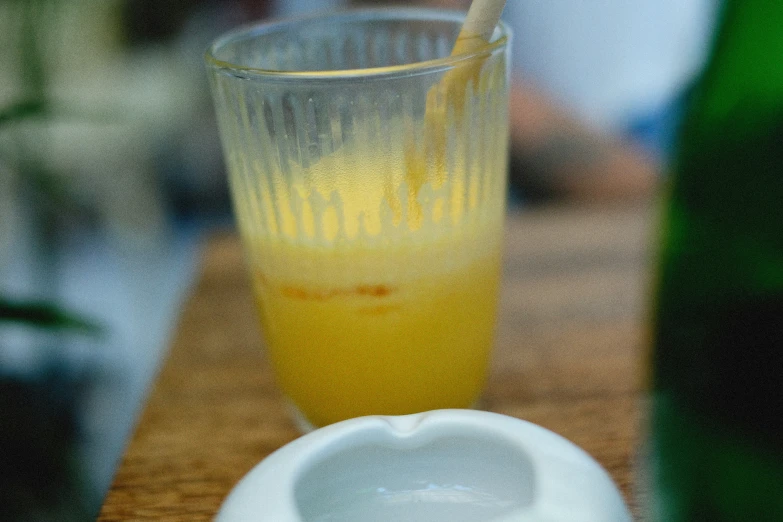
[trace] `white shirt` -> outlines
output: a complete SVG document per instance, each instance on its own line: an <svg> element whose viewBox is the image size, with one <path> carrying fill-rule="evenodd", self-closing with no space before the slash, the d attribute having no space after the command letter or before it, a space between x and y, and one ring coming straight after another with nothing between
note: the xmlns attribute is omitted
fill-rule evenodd
<svg viewBox="0 0 783 522"><path fill-rule="evenodd" d="M504 17L514 30L513 55L516 75L527 80L579 115L588 125L610 132L620 131L634 118L660 110L690 82L703 64L716 10L716 0L508 0Z"/></svg>

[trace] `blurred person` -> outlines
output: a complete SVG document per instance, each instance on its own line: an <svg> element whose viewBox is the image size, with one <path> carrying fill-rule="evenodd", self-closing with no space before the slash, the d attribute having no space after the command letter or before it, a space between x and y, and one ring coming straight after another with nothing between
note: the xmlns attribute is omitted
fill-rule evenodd
<svg viewBox="0 0 783 522"><path fill-rule="evenodd" d="M514 31L513 50L514 68L510 107L511 136L510 177L512 189L528 201L559 199L586 201L622 201L649 197L656 190L673 129L678 98L702 63L714 2L710 0L651 0L629 4L621 0L603 0L596 2L527 0L507 2L504 18ZM470 0L424 0L420 4L465 10L470 6ZM351 0L352 5L389 5L388 0Z"/></svg>
<svg viewBox="0 0 783 522"><path fill-rule="evenodd" d="M510 178L512 191L528 202L556 199L587 201L630 200L649 197L656 189L663 169L676 116L678 98L701 62L712 0L644 0L629 7L620 0L546 2L542 0L508 1L504 17L514 31L512 56L514 61L510 111L511 129ZM352 6L425 5L466 10L471 0L257 0L200 0L152 2L148 0L129 0L129 27L144 39L155 40L160 34L175 33L174 26L196 7L211 14L209 21L225 28L269 16L279 17ZM204 176L213 182L222 170L214 161L211 175ZM197 193L216 193L214 184L206 183ZM192 185L197 178L191 175L185 179ZM175 194L186 194L183 186ZM221 190L223 203L228 198Z"/></svg>
<svg viewBox="0 0 783 522"><path fill-rule="evenodd" d="M511 130L510 177L512 191L528 202L556 199L587 201L630 200L649 197L655 190L666 159L667 146L676 115L676 100L692 74L698 67L710 0L665 0L661 2L646 0L630 8L618 0L602 0L593 4L575 1L548 2L514 0L507 2L504 18L514 29L513 50L514 67L510 109ZM268 16L280 17L352 6L426 5L466 10L471 0L269 0L265 1L233 0L222 2L211 0L166 1L130 0L127 12L130 28L147 40L175 32L174 27L195 5L203 12L213 13L209 23L229 27ZM215 164L212 171L223 173ZM183 186L175 194L185 194Z"/></svg>
<svg viewBox="0 0 783 522"><path fill-rule="evenodd" d="M644 196L654 190L669 153L681 102L690 83L703 64L716 2L712 0L644 0L630 3L623 0L601 0L596 2L527 0L507 2L505 17L514 30L513 51L516 84L511 103L512 139L512 177L530 192L540 191L542 197L562 195L587 199L626 199Z"/></svg>

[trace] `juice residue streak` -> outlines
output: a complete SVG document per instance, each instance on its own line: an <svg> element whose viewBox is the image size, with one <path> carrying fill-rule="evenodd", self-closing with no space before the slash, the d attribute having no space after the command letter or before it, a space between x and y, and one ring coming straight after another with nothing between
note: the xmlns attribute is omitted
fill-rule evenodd
<svg viewBox="0 0 783 522"><path fill-rule="evenodd" d="M505 143L493 144L481 156L483 163L471 156L471 132L450 132L474 111L464 93L476 82L481 63L452 71L429 91L423 140L416 145L403 122L379 122L391 128L389 149L379 155L360 144L345 143L339 152L322 157L293 182L275 183L284 177L273 175L254 203L237 208L253 265L254 282L269 356L282 390L313 425L320 426L355 416L374 414L398 415L433 409L470 407L477 399L484 383L493 336L499 279L505 180L493 157L504 157Z"/></svg>
<svg viewBox="0 0 783 522"><path fill-rule="evenodd" d="M423 138L424 150L420 149L416 142L416 137L411 133L405 134L406 179L410 204L409 211L416 218L422 209L416 204L418 192L427 181L428 158L432 158L437 167L433 182L436 187L440 186L446 178L446 156L448 149L448 130L455 125L464 125L465 119L466 97L468 93L467 85L477 85L484 59L474 59L450 70L427 92ZM488 44L481 36L463 32L459 36L453 48L452 55L456 56L476 50ZM384 195L398 212L401 206L390 183Z"/></svg>

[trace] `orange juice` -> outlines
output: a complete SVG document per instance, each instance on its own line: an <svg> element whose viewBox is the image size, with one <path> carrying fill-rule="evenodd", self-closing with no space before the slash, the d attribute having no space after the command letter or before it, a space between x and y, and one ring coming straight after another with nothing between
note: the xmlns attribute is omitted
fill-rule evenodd
<svg viewBox="0 0 783 522"><path fill-rule="evenodd" d="M441 408L467 408L477 402L486 377L492 344L498 294L505 191L505 141L500 141L479 158L471 159L469 141L462 142L465 153L450 162L437 154L423 154L412 141L399 136L392 154L372 161L372 150L348 148L284 176L274 172L256 190L236 199L237 214L247 251L269 357L281 390L309 423L318 427L356 416L405 414ZM438 134L429 133L422 147L438 151Z"/></svg>
<svg viewBox="0 0 783 522"><path fill-rule="evenodd" d="M322 426L356 416L375 414L396 415L443 408L467 408L477 402L486 377L492 344L498 293L505 191L505 140L499 140L477 156L470 155L473 145L467 138L452 144L456 152L450 156L440 153L447 136L428 129L420 146L399 132L384 155L377 155L365 142L348 143L336 154L324 156L311 165L293 168L285 175L272 171L261 185L235 199L239 222L248 254L268 354L281 390L311 425ZM435 114L433 122L450 125Z"/></svg>
<svg viewBox="0 0 783 522"><path fill-rule="evenodd" d="M459 243L443 241L420 251L351 249L338 253L304 247L288 247L287 255L309 260L319 273L319 281L305 281L294 273L256 272L256 289L269 355L282 390L313 425L321 426L356 416L372 414L404 414L440 408L467 408L476 402L485 381L495 322L500 263L499 244L454 263L458 251ZM384 268L371 277L362 276L371 266ZM404 263L408 269L393 268Z"/></svg>
<svg viewBox="0 0 783 522"><path fill-rule="evenodd" d="M254 285L269 359L282 390L304 420L316 427L358 415L410 413L437 408L468 407L477 402L487 371L496 312L506 188L509 65L505 30L493 44L461 37L456 53L478 44L486 48L446 58L451 40L462 26L463 18L438 11L393 10L358 16L335 17L325 33L310 23L286 22L234 33L215 43L207 57L234 207Z"/></svg>
<svg viewBox="0 0 783 522"><path fill-rule="evenodd" d="M394 415L444 408L467 408L477 402L486 377L496 316L505 196L506 110L501 101L473 95L473 89L485 94L504 85L505 68L495 63L479 81L480 65L437 84L427 91L426 110L416 116L424 122L416 126L408 116L384 117L359 98L353 106L362 108L350 138L309 158L278 147L259 148L264 154L251 159L238 151L227 157L234 185L236 210L247 251L268 352L277 380L285 395L311 425L321 426L356 416L375 414Z"/></svg>

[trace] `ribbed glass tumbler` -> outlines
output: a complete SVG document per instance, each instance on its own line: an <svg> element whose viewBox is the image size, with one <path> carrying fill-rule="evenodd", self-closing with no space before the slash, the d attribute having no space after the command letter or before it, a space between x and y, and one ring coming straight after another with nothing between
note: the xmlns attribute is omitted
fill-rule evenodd
<svg viewBox="0 0 783 522"><path fill-rule="evenodd" d="M333 15L264 24L238 30L216 41L206 56L237 220L246 251L268 355L279 384L304 429L367 414L406 414L435 409L471 407L479 399L486 377L496 321L506 187L508 124L508 30L502 25L496 29L492 42L470 53L449 56L465 15L447 11L412 9L346 11Z"/></svg>

